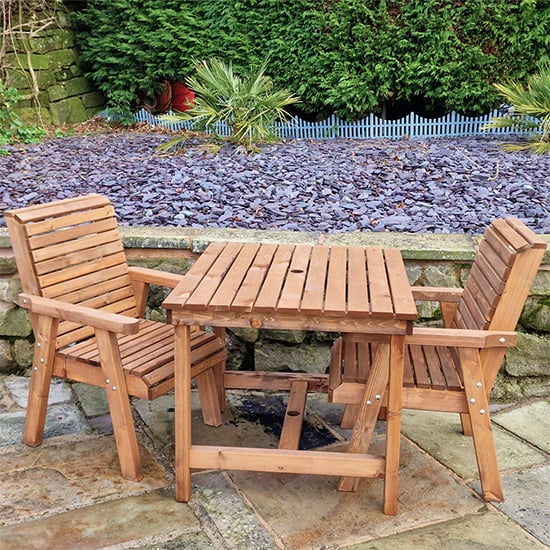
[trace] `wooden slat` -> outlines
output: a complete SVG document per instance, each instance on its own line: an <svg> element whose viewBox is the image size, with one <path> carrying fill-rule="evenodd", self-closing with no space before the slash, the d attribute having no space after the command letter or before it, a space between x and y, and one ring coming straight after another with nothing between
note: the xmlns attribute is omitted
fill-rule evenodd
<svg viewBox="0 0 550 550"><path fill-rule="evenodd" d="M526 226L516 217L508 217L505 221L511 227L519 234L523 237L522 238L530 244L532 248L539 249L546 249L547 247L546 241L532 231Z"/></svg>
<svg viewBox="0 0 550 550"><path fill-rule="evenodd" d="M47 204L39 204L12 211L9 215L14 217L20 224L25 224L28 229L32 229L34 226L33 222L59 216L64 216L75 212L79 212L91 209L95 209L110 205L109 200L104 196L89 194L91 195L77 197L54 202ZM27 232L28 236L33 233Z"/></svg>
<svg viewBox="0 0 550 550"><path fill-rule="evenodd" d="M278 245L272 262L264 279L262 287L257 297L253 310L258 311L274 311L277 306L281 289L283 285L292 256L293 249L293 245Z"/></svg>
<svg viewBox="0 0 550 550"><path fill-rule="evenodd" d="M63 293L56 296L50 295L49 297L58 299L72 303L82 303L95 297L107 294L113 291L124 288L131 292L132 288L129 278L124 275L122 276L118 276L110 279L98 281L96 284L77 289L67 293ZM62 286L59 290L64 290Z"/></svg>
<svg viewBox="0 0 550 550"><path fill-rule="evenodd" d="M398 318L407 319L417 319L417 309L413 298L410 284L406 272L403 260L399 249L384 249L384 255L386 262L386 266L395 314Z"/></svg>
<svg viewBox="0 0 550 550"><path fill-rule="evenodd" d="M211 243L204 252L199 257L187 273L184 278L176 287L164 303L166 308L173 308L182 307L192 293L202 281L204 276L209 270L215 261L219 253L225 248L226 243Z"/></svg>
<svg viewBox="0 0 550 550"><path fill-rule="evenodd" d="M436 350L439 356L446 383L446 388L451 391L459 391L463 388L457 372L453 358L453 356L449 348L437 345Z"/></svg>
<svg viewBox="0 0 550 550"><path fill-rule="evenodd" d="M329 248L322 246L316 246L312 249L310 264L305 285L301 306L301 311L307 313L320 314L323 310L325 295L325 283L326 279L329 254Z"/></svg>
<svg viewBox="0 0 550 550"><path fill-rule="evenodd" d="M368 315L370 312L370 304L367 289L367 269L365 253L365 249L361 247L350 247L348 250L348 312L353 315Z"/></svg>
<svg viewBox="0 0 550 550"><path fill-rule="evenodd" d="M440 390L446 389L445 379L443 375L441 363L437 352L435 346L422 346L427 365L432 388Z"/></svg>
<svg viewBox="0 0 550 550"><path fill-rule="evenodd" d="M255 302L264 280L266 274L270 266L276 248L276 244L262 244L251 265L233 301L232 308L237 311L250 311Z"/></svg>
<svg viewBox="0 0 550 550"><path fill-rule="evenodd" d="M307 245L297 245L294 251L287 276L277 306L277 311L283 311L287 310L294 311L300 311L302 296L308 270L312 247Z"/></svg>
<svg viewBox="0 0 550 550"><path fill-rule="evenodd" d="M114 264L116 265L101 270L103 281L98 281L96 272L89 273L80 277L75 277L54 285L44 288L44 296L51 298L62 298L70 303L82 299L94 292L94 288L101 292L105 289L109 289L115 287L119 288L123 286L132 284L128 274L128 267L124 264Z"/></svg>
<svg viewBox="0 0 550 550"><path fill-rule="evenodd" d="M251 265L260 246L258 243L246 243L240 250L228 271L225 275L221 284L219 284L215 293L210 301L209 306L216 310L228 310L232 303Z"/></svg>
<svg viewBox="0 0 550 550"><path fill-rule="evenodd" d="M39 283L44 293L48 292L54 295L58 295L90 285L98 280L97 272L102 273L102 278L110 278L129 273L125 261L124 253L119 254L102 258L100 261L94 262L94 269L83 272L82 266L75 266L65 269L56 271L39 277Z"/></svg>
<svg viewBox="0 0 550 550"><path fill-rule="evenodd" d="M204 277L186 301L186 307L193 309L208 309L210 301L214 295L220 283L230 268L243 245L240 243L228 243L222 250Z"/></svg>
<svg viewBox="0 0 550 550"><path fill-rule="evenodd" d="M100 261L103 257L116 256L120 257L124 255L120 242L113 242L102 244L92 249L80 250L76 247L73 249L69 246L66 254L43 262L35 262L35 271L40 277L52 273L58 273L65 269L70 268L78 274L83 273L88 273L94 269L94 263Z"/></svg>
<svg viewBox="0 0 550 550"><path fill-rule="evenodd" d="M345 247L332 247L330 250L329 262L326 283L326 290L324 312L337 315L343 315L346 313L347 289L347 255Z"/></svg>
<svg viewBox="0 0 550 550"><path fill-rule="evenodd" d="M414 372L414 378L416 382L416 386L420 388L431 388L431 383L428 371L428 366L421 346L417 346L413 345L408 347Z"/></svg>
<svg viewBox="0 0 550 550"><path fill-rule="evenodd" d="M382 250L368 247L366 253L367 259L368 279L369 291L371 306L371 314L382 317L393 317L393 307L386 270L384 258Z"/></svg>
<svg viewBox="0 0 550 550"><path fill-rule="evenodd" d="M58 257L66 258L70 265L76 263L72 257L76 254L81 254L86 255L79 261L83 261L114 253L110 250L117 252L123 249L117 229L98 234L89 234L78 239L67 241L33 250L33 256L35 263L44 266L51 265ZM42 267L38 272L42 273L46 272L46 267ZM103 252L105 246L107 251ZM114 244L118 247L113 248Z"/></svg>
<svg viewBox="0 0 550 550"><path fill-rule="evenodd" d="M278 447L280 449L298 449L302 430L307 397L308 384L307 381L293 381L284 418L283 425Z"/></svg>
<svg viewBox="0 0 550 550"><path fill-rule="evenodd" d="M508 244L513 253L520 253L529 249L530 247L530 243L508 223L503 219L497 219L491 225L491 230L493 230L499 235L500 239ZM486 238L490 238L488 234Z"/></svg>
<svg viewBox="0 0 550 550"><path fill-rule="evenodd" d="M87 216L80 215L74 216L81 225L75 225L65 218L57 218L59 229L39 233L29 238L30 247L34 250L53 245L78 239L93 233L103 233L117 228L117 223L115 217L105 217L103 220L100 216L101 212L93 211L89 211ZM42 222L46 225L51 226L51 222ZM112 208L109 209L112 215Z"/></svg>

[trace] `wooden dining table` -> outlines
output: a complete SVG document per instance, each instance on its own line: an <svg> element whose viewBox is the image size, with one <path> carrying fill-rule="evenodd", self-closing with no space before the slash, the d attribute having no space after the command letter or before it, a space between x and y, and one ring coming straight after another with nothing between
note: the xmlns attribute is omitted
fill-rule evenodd
<svg viewBox="0 0 550 550"><path fill-rule="evenodd" d="M191 469L200 468L339 476L341 490L354 490L358 477L384 478L384 512L391 515L397 512L397 490L400 446L401 392L403 377L405 335L410 334L417 312L401 255L398 249L355 246L222 242L212 242L163 303L175 328L175 452L176 500L187 502L191 496ZM378 343L376 356L359 407L347 452L299 450L293 425L302 419L299 410L288 411L288 437L282 437L278 449L251 448L193 444L191 426L191 327L195 325L214 327L222 336L225 327L338 332L377 338ZM328 382L326 374L290 373L266 373L254 371L224 371L218 383L220 405L224 405L224 391L229 388L286 389L290 391L289 409L293 409L292 403L305 403L300 397L310 391L326 391ZM374 456L367 452L383 398L387 390L387 430L385 456Z"/></svg>

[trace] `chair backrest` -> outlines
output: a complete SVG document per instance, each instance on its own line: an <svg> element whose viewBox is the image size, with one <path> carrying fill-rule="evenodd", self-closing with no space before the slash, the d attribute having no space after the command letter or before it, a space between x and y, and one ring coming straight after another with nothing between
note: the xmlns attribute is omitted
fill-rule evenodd
<svg viewBox="0 0 550 550"><path fill-rule="evenodd" d="M458 305L453 324L454 328L484 329L514 331L547 246L544 240L528 228L517 218L496 219L486 230L480 243L478 251L465 285L462 298Z"/></svg>
<svg viewBox="0 0 550 550"><path fill-rule="evenodd" d="M89 195L5 212L6 221L23 289L27 293L133 317L137 316L136 302L113 207L109 200L99 195ZM93 329L68 322L60 322L57 343L58 349L93 335Z"/></svg>

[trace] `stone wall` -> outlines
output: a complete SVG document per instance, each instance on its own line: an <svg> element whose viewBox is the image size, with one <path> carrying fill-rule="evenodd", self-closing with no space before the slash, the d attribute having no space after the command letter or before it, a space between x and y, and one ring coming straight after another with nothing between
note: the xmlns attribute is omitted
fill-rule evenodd
<svg viewBox="0 0 550 550"><path fill-rule="evenodd" d="M58 125L79 123L89 119L104 107L105 99L82 74L76 63L77 57L74 35L67 12L59 5L56 22L25 41L17 40L6 44L6 56L2 63L6 68L8 86L17 88L23 100L16 105L16 111L24 121L37 123ZM33 100L33 87L38 90L38 98Z"/></svg>
<svg viewBox="0 0 550 550"><path fill-rule="evenodd" d="M175 272L185 272L211 241L224 241L285 242L315 244L322 242L329 245L348 244L397 247L402 251L410 281L413 285L436 286L463 286L475 253L476 238L463 235L415 235L384 233L366 233L332 234L209 229L201 230L182 228L134 228L122 227L121 231L130 263ZM518 327L519 336L517 347L509 350L492 395L494 400L526 399L534 397L550 396L550 252L547 253L534 283ZM294 331L259 330L253 328L228 330L229 368L236 369L277 370L296 370L312 372L325 372L328 367L330 347L337 334ZM17 307L15 303L20 288L7 232L0 229L0 371L24 371L30 364L32 334L26 311ZM164 289L154 288L149 301L149 313L152 318L163 319L163 312L160 305L167 293ZM423 303L419 305L420 322L433 324L438 321L440 313L436 303ZM550 234L545 237L550 245Z"/></svg>

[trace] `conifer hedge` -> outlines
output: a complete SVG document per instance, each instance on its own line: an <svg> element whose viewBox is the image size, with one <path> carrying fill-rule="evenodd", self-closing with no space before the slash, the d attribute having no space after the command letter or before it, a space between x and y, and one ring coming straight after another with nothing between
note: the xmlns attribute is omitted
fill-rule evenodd
<svg viewBox="0 0 550 550"><path fill-rule="evenodd" d="M488 112L500 101L491 83L512 79L523 81L537 70L538 63L550 60L550 0L132 0L88 0L86 7L75 14L82 67L113 105L131 107L138 89L152 95L161 88L163 79L182 80L190 73L194 59L217 58L232 62L237 71L256 68L269 58L267 71L277 87L284 87L301 97L303 114L317 119L333 112L350 121L371 112L387 115L412 108L417 112L439 114L453 110L472 115Z"/></svg>

